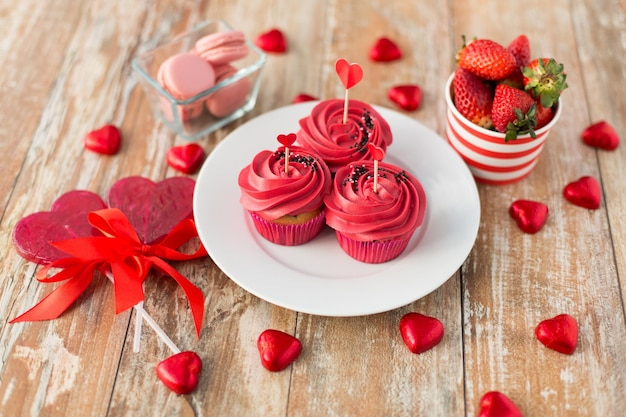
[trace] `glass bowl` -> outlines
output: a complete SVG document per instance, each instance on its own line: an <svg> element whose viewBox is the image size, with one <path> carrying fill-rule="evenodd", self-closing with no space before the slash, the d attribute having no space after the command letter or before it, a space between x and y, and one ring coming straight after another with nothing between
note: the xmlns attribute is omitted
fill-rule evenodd
<svg viewBox="0 0 626 417"><path fill-rule="evenodd" d="M156 118L160 120L172 131L184 139L195 140L241 117L254 108L261 80L261 72L266 60L266 54L255 46L249 39L244 40L250 52L245 57L230 63L237 70L233 75L220 81L210 88L183 100L175 98L159 83L157 74L162 63L173 55L193 51L196 40L213 33L235 30L225 22L220 20L210 20L197 25L193 30L177 35L149 48L143 47L141 52L132 60L132 68L138 73L141 85L148 99L152 111ZM241 91L237 86L243 84L249 85L246 95L236 101L233 108L216 115L211 112L206 104L211 96L216 97L216 93L229 95L233 89Z"/></svg>

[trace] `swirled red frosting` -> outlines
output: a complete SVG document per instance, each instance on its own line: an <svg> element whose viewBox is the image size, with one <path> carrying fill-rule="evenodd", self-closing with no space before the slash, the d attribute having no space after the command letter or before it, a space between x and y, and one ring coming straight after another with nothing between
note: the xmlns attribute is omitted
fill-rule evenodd
<svg viewBox="0 0 626 417"><path fill-rule="evenodd" d="M285 215L296 215L318 209L322 206L325 195L329 192L332 180L329 169L322 159L308 151L293 145L289 150L289 160L287 173L285 170L285 157L284 146L273 152L268 150L259 152L253 159L251 163L241 170L238 177L238 182L241 192L240 202L247 210L255 212L267 220L274 220Z"/></svg>
<svg viewBox="0 0 626 417"><path fill-rule="evenodd" d="M379 161L377 192L374 192L374 161L363 161L342 168L336 173L330 194L325 198L325 211L327 224L334 229L352 239L360 241L378 241L394 239L404 239L410 237L423 222L426 206L426 197L423 188L417 179L401 168Z"/></svg>
<svg viewBox="0 0 626 417"><path fill-rule="evenodd" d="M297 143L301 146L312 151L320 156L328 165L331 173L335 173L339 168L352 162L373 159L366 145L370 142L384 150L392 143L392 133L388 123L376 110L366 103L356 100L349 100L346 123L343 123L344 107L344 100L338 99L323 100L314 107L309 115L299 121L300 129L297 135Z"/></svg>

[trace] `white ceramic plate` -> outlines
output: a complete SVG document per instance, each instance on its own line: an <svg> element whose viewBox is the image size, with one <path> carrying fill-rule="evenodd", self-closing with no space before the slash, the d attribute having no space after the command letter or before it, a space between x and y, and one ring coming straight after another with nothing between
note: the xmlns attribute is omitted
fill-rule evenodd
<svg viewBox="0 0 626 417"><path fill-rule="evenodd" d="M199 236L216 265L235 282L249 292L269 302L295 311L326 316L355 316L379 313L409 304L438 288L456 272L468 255L476 239L480 217L480 202L475 182L464 162L440 136L409 117L385 108L376 108L389 123L393 133L393 143L387 150L385 161L405 168L421 182L426 192L427 205L424 223L414 235L407 248L397 259L381 264L365 264L350 258L338 245L333 231L328 227L314 240L299 246L287 247L270 243L258 235L248 215L239 203L240 192L237 182L239 171L252 160L254 155L264 149L275 150L279 145L276 135L297 132L299 119L307 115L316 102L306 102L277 109L250 120L233 131L216 146L199 172L194 193L194 215Z"/></svg>

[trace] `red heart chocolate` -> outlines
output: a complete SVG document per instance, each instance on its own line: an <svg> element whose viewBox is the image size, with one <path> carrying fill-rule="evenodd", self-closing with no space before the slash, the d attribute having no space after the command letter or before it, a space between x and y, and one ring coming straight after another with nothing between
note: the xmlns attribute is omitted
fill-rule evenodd
<svg viewBox="0 0 626 417"><path fill-rule="evenodd" d="M612 125L605 121L599 121L587 127L583 132L581 136L584 143L590 146L610 150L616 149L619 144L619 137Z"/></svg>
<svg viewBox="0 0 626 417"><path fill-rule="evenodd" d="M262 332L259 336L257 342L257 346L260 356L262 364L268 370L275 372L283 370L297 359L301 353L302 347L301 342L296 338L279 330L269 329Z"/></svg>
<svg viewBox="0 0 626 417"><path fill-rule="evenodd" d="M391 40L385 37L377 39L374 45L370 48L369 52L369 56L373 61L384 62L396 60L402 57L402 52L400 48Z"/></svg>
<svg viewBox="0 0 626 417"><path fill-rule="evenodd" d="M119 180L110 188L107 199L110 207L119 209L126 215L141 241L145 244L153 244L163 238L181 221L192 217L193 213L192 202L195 181L188 177L172 177L156 183L145 177L133 176Z"/></svg>
<svg viewBox="0 0 626 417"><path fill-rule="evenodd" d="M284 35L280 30L276 29L272 29L259 35L255 39L253 43L261 49L267 52L280 53L284 53L287 49L287 42Z"/></svg>
<svg viewBox="0 0 626 417"><path fill-rule="evenodd" d="M545 224L547 220L549 211L548 206L540 202L528 200L516 200L511 204L509 211L510 216L515 220L518 226L524 233L531 234L537 233Z"/></svg>
<svg viewBox="0 0 626 417"><path fill-rule="evenodd" d="M87 216L89 212L106 208L106 204L98 195L88 191L80 190L74 190L66 193L57 198L52 205L51 210L33 213L23 218L15 225L12 236L14 245L18 253L27 260L41 264L45 264L60 259L70 256L63 252L48 243L78 237L86 237L100 234L89 224Z"/></svg>
<svg viewBox="0 0 626 417"><path fill-rule="evenodd" d="M535 330L536 338L547 347L558 352L566 354L573 354L577 346L578 334L578 326L575 318L566 314L560 314L552 318L545 320L539 323Z"/></svg>
<svg viewBox="0 0 626 417"><path fill-rule="evenodd" d="M565 199L571 203L589 209L599 209L601 198L601 189L599 184L595 178L588 176L583 176L577 180L566 185L563 192Z"/></svg>
<svg viewBox="0 0 626 417"><path fill-rule="evenodd" d="M202 369L202 362L200 358L195 352L189 351L184 351L167 358L159 363L156 368L156 372L157 376L163 383L167 387L178 395L191 393L196 389L199 381L199 376Z"/></svg>
<svg viewBox="0 0 626 417"><path fill-rule="evenodd" d="M282 144L283 146L288 147L289 147L296 141L297 137L295 133L291 133L286 135L280 133L277 137L278 142Z"/></svg>
<svg viewBox="0 0 626 417"><path fill-rule="evenodd" d="M186 174L193 174L198 171L205 157L204 148L195 143L185 145L175 146L169 149L167 153L167 161L168 165L177 170Z"/></svg>
<svg viewBox="0 0 626 417"><path fill-rule="evenodd" d="M349 89L360 82L363 76L363 72L362 68L359 64L355 63L350 64L344 59L339 59L336 61L335 68L336 72L345 88L345 89Z"/></svg>
<svg viewBox="0 0 626 417"><path fill-rule="evenodd" d="M388 98L404 110L409 111L417 110L421 102L422 93L420 87L417 85L399 85L390 88L388 91Z"/></svg>
<svg viewBox="0 0 626 417"><path fill-rule="evenodd" d="M444 329L442 324L438 319L413 312L405 314L401 319L399 327L402 338L404 342L411 352L418 354L426 351L437 345L442 340L444 333Z"/></svg>
<svg viewBox="0 0 626 417"><path fill-rule="evenodd" d="M514 403L505 395L497 391L491 391L484 394L480 402L480 407L478 417L523 417L523 415Z"/></svg>
<svg viewBox="0 0 626 417"><path fill-rule="evenodd" d="M304 93L300 93L295 96L292 101L293 104L310 101L314 101L319 99L318 98Z"/></svg>
<svg viewBox="0 0 626 417"><path fill-rule="evenodd" d="M110 155L117 153L121 140L121 135L119 129L115 126L109 124L86 134L84 138L84 147L91 151L103 154Z"/></svg>

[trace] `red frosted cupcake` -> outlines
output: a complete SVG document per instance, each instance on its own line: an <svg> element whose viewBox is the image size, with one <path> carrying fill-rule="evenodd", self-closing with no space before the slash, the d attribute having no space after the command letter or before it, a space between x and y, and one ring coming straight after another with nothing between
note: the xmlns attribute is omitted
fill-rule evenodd
<svg viewBox="0 0 626 417"><path fill-rule="evenodd" d="M398 257L406 248L413 234L423 222L426 206L426 197L423 188L417 179L404 170L394 165L378 161L378 174L376 191L374 181L374 161L364 161L346 166L338 170L334 179L331 192L325 199L326 223L335 230L339 244L346 253L355 259L367 263L383 263Z"/></svg>
<svg viewBox="0 0 626 417"><path fill-rule="evenodd" d="M255 155L252 162L241 170L238 179L241 194L240 203L250 214L256 229L264 238L273 243L290 246L306 243L318 235L325 226L324 197L329 193L332 180L328 167L320 157L300 147L281 146L275 151L264 150ZM287 170L285 168L286 154L288 154Z"/></svg>
<svg viewBox="0 0 626 417"><path fill-rule="evenodd" d="M384 150L392 143L392 134L389 124L371 105L352 99L348 101L346 123L343 122L344 116L344 100L338 99L322 100L314 107L309 115L299 121L300 129L297 135L297 144L319 155L327 164L332 174L347 164L364 160L373 160L372 156L368 149L369 142Z"/></svg>

